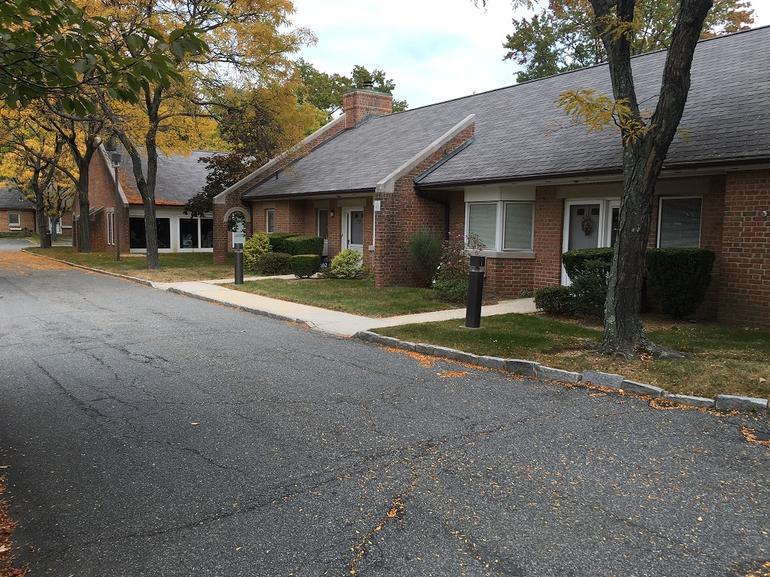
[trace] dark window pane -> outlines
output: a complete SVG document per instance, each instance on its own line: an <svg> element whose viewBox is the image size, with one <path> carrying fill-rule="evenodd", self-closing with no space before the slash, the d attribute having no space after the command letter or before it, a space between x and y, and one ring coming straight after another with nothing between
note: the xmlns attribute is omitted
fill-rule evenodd
<svg viewBox="0 0 770 577"><path fill-rule="evenodd" d="M325 209L319 209L318 212L318 235L326 240L328 237L328 221L329 211Z"/></svg>
<svg viewBox="0 0 770 577"><path fill-rule="evenodd" d="M353 245L363 245L363 211L352 211L350 214L350 238L349 243Z"/></svg>
<svg viewBox="0 0 770 577"><path fill-rule="evenodd" d="M146 249L146 241L144 219L141 217L130 217L129 224L130 248L135 249Z"/></svg>
<svg viewBox="0 0 770 577"><path fill-rule="evenodd" d="M156 221L158 244L158 249L167 249L171 248L170 237L170 218L158 218Z"/></svg>
<svg viewBox="0 0 770 577"><path fill-rule="evenodd" d="M611 212L611 221L610 246L613 247L616 245L619 228L619 219L620 207L612 207Z"/></svg>
<svg viewBox="0 0 770 577"><path fill-rule="evenodd" d="M676 247L698 247L700 243L701 211L702 202L701 198L667 199L663 198L661 204L659 246L663 248Z"/></svg>
<svg viewBox="0 0 770 577"><path fill-rule="evenodd" d="M275 232L275 209L266 209L266 232L270 233Z"/></svg>
<svg viewBox="0 0 770 577"><path fill-rule="evenodd" d="M180 248L185 249L193 249L198 248L198 218L180 218L179 223L179 228Z"/></svg>
<svg viewBox="0 0 770 577"><path fill-rule="evenodd" d="M202 218L200 221L201 235L201 239L200 248L213 248L213 219L209 218Z"/></svg>

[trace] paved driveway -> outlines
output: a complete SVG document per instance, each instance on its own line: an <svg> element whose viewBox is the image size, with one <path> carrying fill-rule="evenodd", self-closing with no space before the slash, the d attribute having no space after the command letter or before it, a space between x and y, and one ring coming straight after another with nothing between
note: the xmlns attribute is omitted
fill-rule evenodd
<svg viewBox="0 0 770 577"><path fill-rule="evenodd" d="M290 325L117 280L60 267L47 270L32 258L0 251L0 461L10 482L13 513L19 522L18 540L35 576L401 576L746 576L770 560L770 449L745 443L738 425L769 428L768 422L689 411L652 410L644 401L595 394L407 356L357 342L325 336ZM20 257L39 270L19 270Z"/></svg>

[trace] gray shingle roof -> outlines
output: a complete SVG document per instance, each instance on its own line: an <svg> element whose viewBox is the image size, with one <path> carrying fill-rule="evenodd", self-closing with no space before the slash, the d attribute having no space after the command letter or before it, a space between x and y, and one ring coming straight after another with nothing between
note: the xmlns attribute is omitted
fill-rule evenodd
<svg viewBox="0 0 770 577"><path fill-rule="evenodd" d="M12 186L5 186L0 183L0 209L7 210L32 210L35 208L33 203L22 197L21 192L16 188Z"/></svg>
<svg viewBox="0 0 770 577"><path fill-rule="evenodd" d="M558 96L567 89L591 88L611 95L611 86L606 64L365 121L362 125L341 134L246 194L246 198L373 188L378 181L469 114L475 114L476 129L474 143L420 179L420 184L535 178L556 175L620 170L621 154L619 136L614 129L589 134L584 126L573 125L556 103ZM696 49L689 100L681 124L682 134L675 139L668 156L667 166L770 159L770 26L702 42ZM658 52L633 58L636 89L643 108L653 110L666 53Z"/></svg>
<svg viewBox="0 0 770 577"><path fill-rule="evenodd" d="M159 155L156 188L156 205L184 205L188 200L202 190L205 185L207 172L206 165L198 160L217 153L195 151L188 155ZM133 175L133 165L129 155L123 151L120 171L122 185L130 204L142 202ZM143 158L144 171L146 175L146 162Z"/></svg>

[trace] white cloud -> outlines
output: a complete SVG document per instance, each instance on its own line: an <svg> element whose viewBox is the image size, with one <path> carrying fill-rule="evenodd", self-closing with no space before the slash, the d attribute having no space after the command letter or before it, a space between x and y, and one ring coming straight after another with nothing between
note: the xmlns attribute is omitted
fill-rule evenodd
<svg viewBox="0 0 770 577"><path fill-rule="evenodd" d="M510 0L488 0L486 9L479 8L470 0L392 0L377 3L358 0L295 0L295 25L308 27L318 38L317 44L302 50L302 56L322 71L349 74L355 64L384 69L397 84L395 98L407 100L411 108L513 84L517 65L510 61L503 61L505 35L511 31L511 20L515 16ZM770 0L755 1L756 26L770 24Z"/></svg>

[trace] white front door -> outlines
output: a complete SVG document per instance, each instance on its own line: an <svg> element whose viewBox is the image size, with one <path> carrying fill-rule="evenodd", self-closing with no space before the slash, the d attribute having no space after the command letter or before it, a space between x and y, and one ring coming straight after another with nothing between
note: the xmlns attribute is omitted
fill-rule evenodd
<svg viewBox="0 0 770 577"><path fill-rule="evenodd" d="M342 209L342 250L349 249L355 250L360 253L363 253L364 228L364 212L362 207L347 207Z"/></svg>
<svg viewBox="0 0 770 577"><path fill-rule="evenodd" d="M565 203L563 241L563 252L570 250L614 246L619 219L620 201L615 199L567 199ZM570 285L570 280L562 265L562 285Z"/></svg>

